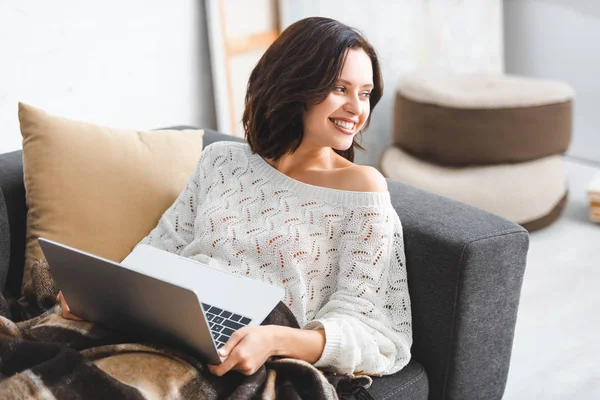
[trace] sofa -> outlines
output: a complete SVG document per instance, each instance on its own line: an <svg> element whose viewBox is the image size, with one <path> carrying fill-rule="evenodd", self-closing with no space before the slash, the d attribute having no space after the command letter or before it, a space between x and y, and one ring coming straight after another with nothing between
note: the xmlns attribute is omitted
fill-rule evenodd
<svg viewBox="0 0 600 400"><path fill-rule="evenodd" d="M504 392L510 361L513 338L529 241L528 232L517 224L476 208L399 183L388 181L391 198L403 225L409 289L411 295L414 340L411 363L393 376L376 377L368 392L374 399L429 399L433 400L470 399L500 399ZM19 318L18 302L23 274L27 206L25 200L22 151L0 154L0 287L5 298L10 299L13 320ZM204 146L218 140L242 140L205 129Z"/></svg>

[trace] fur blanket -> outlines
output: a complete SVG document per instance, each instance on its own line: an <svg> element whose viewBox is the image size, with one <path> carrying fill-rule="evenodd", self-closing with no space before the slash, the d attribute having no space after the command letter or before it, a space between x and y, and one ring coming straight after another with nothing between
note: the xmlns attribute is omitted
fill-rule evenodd
<svg viewBox="0 0 600 400"><path fill-rule="evenodd" d="M59 306L54 305L39 316L17 323L12 322L4 298L0 297L0 399L270 399L371 399L366 389L371 384L371 378L366 376L350 377L323 373L308 363L288 358L272 358L251 377L234 372L218 377L210 373L205 364L191 356L176 349L145 342L142 338L130 337L85 321L73 321L62 318ZM287 307L280 303L263 323L298 327L297 321ZM47 306L56 295L56 288L52 288L47 266L41 266L35 286L43 283L46 287L38 293L47 293L37 300L39 306Z"/></svg>

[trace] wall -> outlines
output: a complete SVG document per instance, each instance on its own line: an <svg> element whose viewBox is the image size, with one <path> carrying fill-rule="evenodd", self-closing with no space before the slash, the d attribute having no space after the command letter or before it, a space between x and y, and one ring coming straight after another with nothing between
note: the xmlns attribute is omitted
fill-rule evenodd
<svg viewBox="0 0 600 400"><path fill-rule="evenodd" d="M72 0L0 2L0 153L21 148L21 142L17 114L17 102L21 101L44 109L51 113L100 124L125 128L147 129L177 124L190 124L205 127L216 127L205 17L203 1L183 0L172 2L157 0L142 0L87 2Z"/></svg>
<svg viewBox="0 0 600 400"><path fill-rule="evenodd" d="M371 124L363 139L363 144L369 153L357 152L356 162L377 166L381 152L391 143L395 86L402 75L418 69L437 69L461 72L485 72L498 73L503 71L502 0L463 0L459 1L437 0L379 0L375 2L366 2L362 0L302 0L279 0L282 29L301 18L315 15L335 18L362 31L374 46L380 55L385 86L384 95L374 112Z"/></svg>
<svg viewBox="0 0 600 400"><path fill-rule="evenodd" d="M505 0L505 46L506 72L514 74L564 80L569 83L575 90L573 137L568 154L579 159L600 163L600 114L597 109L600 102L600 80L597 75L600 70L600 54L597 50L597 41L600 36L600 2L595 0Z"/></svg>

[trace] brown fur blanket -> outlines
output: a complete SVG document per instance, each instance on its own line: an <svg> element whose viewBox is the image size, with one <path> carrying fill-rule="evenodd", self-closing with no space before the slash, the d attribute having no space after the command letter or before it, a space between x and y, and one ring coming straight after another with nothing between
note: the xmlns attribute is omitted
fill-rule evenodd
<svg viewBox="0 0 600 400"><path fill-rule="evenodd" d="M251 377L234 372L218 377L210 373L205 364L180 350L146 342L142 338L130 337L88 322L62 319L59 306L54 305L39 316L17 323L11 322L4 298L0 296L0 399L270 399L371 399L366 390L372 379L366 376L350 377L323 373L308 363L288 358L272 358ZM47 267L38 265L36 286L45 285L38 300L39 307L47 307L56 295L56 288L52 286ZM297 322L287 307L280 303L263 323L298 327Z"/></svg>

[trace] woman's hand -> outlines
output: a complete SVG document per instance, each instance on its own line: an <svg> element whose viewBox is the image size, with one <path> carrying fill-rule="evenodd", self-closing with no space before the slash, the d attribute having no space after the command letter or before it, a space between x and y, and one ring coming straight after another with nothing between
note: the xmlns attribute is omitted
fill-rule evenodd
<svg viewBox="0 0 600 400"><path fill-rule="evenodd" d="M70 312L70 309L63 295L62 296L62 291L59 291L59 293L57 297L57 302L59 303L62 310L62 314L63 318L72 320L81 321L82 319L76 316Z"/></svg>
<svg viewBox="0 0 600 400"><path fill-rule="evenodd" d="M276 354L277 350L276 346L279 341L278 336L282 327L274 325L269 325L265 326L250 326L244 327L236 331L219 351L220 357L227 357L227 359L218 365L208 365L209 370L218 377L223 375L231 370L237 371L245 375L252 375L266 362L268 358Z"/></svg>

